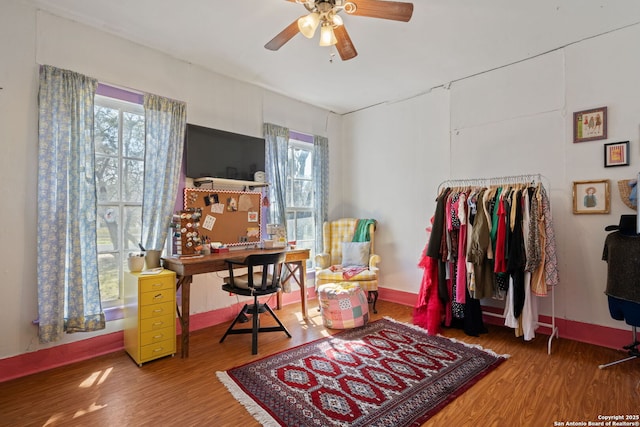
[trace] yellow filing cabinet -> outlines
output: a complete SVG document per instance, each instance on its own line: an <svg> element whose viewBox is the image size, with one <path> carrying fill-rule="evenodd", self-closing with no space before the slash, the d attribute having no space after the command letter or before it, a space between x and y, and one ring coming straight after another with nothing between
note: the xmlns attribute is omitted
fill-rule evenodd
<svg viewBox="0 0 640 427"><path fill-rule="evenodd" d="M135 273L125 272L124 291L124 300L125 304L124 313L124 345L127 352L139 366L146 362L176 353L176 316L175 312L176 302L176 279L175 272L168 270L164 270L159 273L146 275L141 273Z"/></svg>

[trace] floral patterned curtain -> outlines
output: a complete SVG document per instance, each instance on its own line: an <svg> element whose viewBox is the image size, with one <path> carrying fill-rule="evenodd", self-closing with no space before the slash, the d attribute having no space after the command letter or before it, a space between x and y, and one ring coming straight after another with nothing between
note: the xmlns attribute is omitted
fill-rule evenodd
<svg viewBox="0 0 640 427"><path fill-rule="evenodd" d="M37 263L39 330L39 339L42 344L60 340L65 333L105 329L105 320L101 305L98 275L96 227L96 189L94 171L94 96L98 81L77 73L45 65L41 67L39 97L39 140L37 210L37 240L38 254Z"/></svg>
<svg viewBox="0 0 640 427"><path fill-rule="evenodd" d="M145 169L142 220L142 241L146 250L162 250L168 233L179 183L183 152L186 123L186 103L173 100L155 95L147 94L144 98L146 136L145 153Z"/></svg>
<svg viewBox="0 0 640 427"><path fill-rule="evenodd" d="M269 186L269 190L270 202L268 222L282 225L286 230L286 201L288 161L289 129L274 124L264 123L264 134L266 142L266 149L265 155L266 159L265 172Z"/></svg>
<svg viewBox="0 0 640 427"><path fill-rule="evenodd" d="M328 138L320 136L314 136L314 148L313 157L314 163L313 165L314 197L316 232L315 240L316 244L316 253L321 253L323 250L323 223L328 220L329 161L329 157Z"/></svg>

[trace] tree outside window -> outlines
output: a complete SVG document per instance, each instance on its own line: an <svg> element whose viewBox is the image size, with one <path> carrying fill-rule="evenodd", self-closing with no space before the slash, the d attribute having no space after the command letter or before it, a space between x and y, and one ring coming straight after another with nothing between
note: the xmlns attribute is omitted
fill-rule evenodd
<svg viewBox="0 0 640 427"><path fill-rule="evenodd" d="M145 139L145 118L143 106L98 95L95 100L95 147L96 165L95 170L98 206L97 229L98 263L102 302L104 307L122 305L122 285L128 254L139 249L141 229Z"/></svg>

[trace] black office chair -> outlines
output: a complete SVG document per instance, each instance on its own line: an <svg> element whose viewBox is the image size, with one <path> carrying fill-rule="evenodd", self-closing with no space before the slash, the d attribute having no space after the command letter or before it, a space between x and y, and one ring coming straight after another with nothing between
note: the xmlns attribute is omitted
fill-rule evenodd
<svg viewBox="0 0 640 427"><path fill-rule="evenodd" d="M221 288L226 292L247 296L254 296L254 301L252 305L246 304L236 317L219 342L222 343L229 334L239 334L252 333L252 354L257 354L258 332L270 332L283 331L291 339L290 333L267 304L258 302L258 297L277 293L281 288L281 271L285 256L285 252L257 254L250 255L243 259L228 259L229 277L224 279L225 283ZM268 311L280 326L268 327L260 327L259 313ZM252 315L252 328L233 329L236 323L246 321L246 314ZM248 273L238 276L234 274L234 268L247 267ZM256 266L262 266L261 271L253 271Z"/></svg>

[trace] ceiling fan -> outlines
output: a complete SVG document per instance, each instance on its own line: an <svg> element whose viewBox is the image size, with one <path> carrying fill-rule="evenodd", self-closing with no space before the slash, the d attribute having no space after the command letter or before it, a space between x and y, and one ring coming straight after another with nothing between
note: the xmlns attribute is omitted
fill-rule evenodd
<svg viewBox="0 0 640 427"><path fill-rule="evenodd" d="M286 0L288 1L304 5L309 14L303 16L293 22L266 44L265 48L276 51L300 32L307 38L312 38L318 26L320 28L320 46L335 46L342 60L348 60L357 56L357 52L339 14L342 11L351 15L408 22L411 18L413 11L413 3L378 0Z"/></svg>

